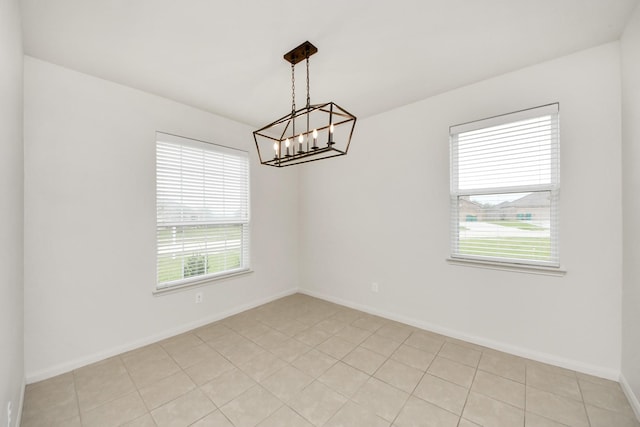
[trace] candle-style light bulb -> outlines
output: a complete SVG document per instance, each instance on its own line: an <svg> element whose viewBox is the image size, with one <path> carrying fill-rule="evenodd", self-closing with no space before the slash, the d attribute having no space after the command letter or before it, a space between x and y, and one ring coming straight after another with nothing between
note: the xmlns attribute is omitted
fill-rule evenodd
<svg viewBox="0 0 640 427"><path fill-rule="evenodd" d="M329 134L329 138L328 145L332 145L334 144L333 140L334 126L332 123L330 126Z"/></svg>
<svg viewBox="0 0 640 427"><path fill-rule="evenodd" d="M317 129L314 129L313 132L313 144L312 148L313 150L317 150L318 149L317 144L317 140L318 134Z"/></svg>
<svg viewBox="0 0 640 427"><path fill-rule="evenodd" d="M289 157L290 155L289 151L290 141L288 137L285 141L286 152L285 157Z"/></svg>
<svg viewBox="0 0 640 427"><path fill-rule="evenodd" d="M303 143L304 137L303 139L303 134L301 133L298 138L299 144L298 154L302 154L304 153L303 148Z"/></svg>
<svg viewBox="0 0 640 427"><path fill-rule="evenodd" d="M274 147L275 154L275 158L278 158L278 142L274 142L273 149Z"/></svg>

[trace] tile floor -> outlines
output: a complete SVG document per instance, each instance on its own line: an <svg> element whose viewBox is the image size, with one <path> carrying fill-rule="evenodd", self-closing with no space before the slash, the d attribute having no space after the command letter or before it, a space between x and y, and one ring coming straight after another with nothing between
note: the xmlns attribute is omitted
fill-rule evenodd
<svg viewBox="0 0 640 427"><path fill-rule="evenodd" d="M541 426L640 427L629 404L617 383L502 353L391 321L300 294L296 294L149 346L132 351L45 381L27 386L21 426L115 426L326 427L509 426Z"/></svg>

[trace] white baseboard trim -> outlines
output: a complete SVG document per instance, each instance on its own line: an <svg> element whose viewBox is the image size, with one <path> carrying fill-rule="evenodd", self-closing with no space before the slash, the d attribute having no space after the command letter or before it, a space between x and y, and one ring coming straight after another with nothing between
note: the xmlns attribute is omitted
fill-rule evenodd
<svg viewBox="0 0 640 427"><path fill-rule="evenodd" d="M518 356L603 378L615 381L620 379L620 372L616 370L593 365L553 355L492 340L477 336L470 335L463 332L451 329L427 322L411 318L394 313L376 309L372 307L306 289L301 289L297 292L345 306L422 329L451 337Z"/></svg>
<svg viewBox="0 0 640 427"><path fill-rule="evenodd" d="M621 373L619 378L619 382L623 391L625 394L637 418L640 422L640 399L636 396L628 382L622 373Z"/></svg>
<svg viewBox="0 0 640 427"><path fill-rule="evenodd" d="M23 410L24 401L26 385L26 378L23 378L21 389L20 398L18 406L18 410L17 414L15 418L15 422L14 426L19 427L21 424L21 418Z"/></svg>
<svg viewBox="0 0 640 427"><path fill-rule="evenodd" d="M298 292L298 288L293 288L274 295L237 306L231 309L191 322L182 325L178 327L169 329L153 335L102 351L82 357L38 371L26 374L26 383L29 384L47 379L114 356L129 351L154 343L225 318Z"/></svg>

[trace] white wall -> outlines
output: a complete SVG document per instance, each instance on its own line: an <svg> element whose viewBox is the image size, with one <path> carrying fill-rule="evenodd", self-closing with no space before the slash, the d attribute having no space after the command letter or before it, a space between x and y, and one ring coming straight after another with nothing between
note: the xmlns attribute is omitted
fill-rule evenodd
<svg viewBox="0 0 640 427"><path fill-rule="evenodd" d="M349 156L306 166L301 177L301 215L309 226L301 226L301 287L306 291L491 346L595 374L616 379L620 368L621 289L621 227L620 68L619 43L612 43L455 90L357 122ZM552 102L560 102L561 140L561 263L567 274L562 278L450 265L445 262L449 254L449 171L448 126ZM379 282L380 293L370 293L370 282Z"/></svg>
<svg viewBox="0 0 640 427"><path fill-rule="evenodd" d="M622 376L621 381L635 407L638 417L640 417L640 267L638 261L640 257L640 195L640 27L640 5L631 17L621 40L622 66L622 142L623 164L623 214L624 222L622 310Z"/></svg>
<svg viewBox="0 0 640 427"><path fill-rule="evenodd" d="M56 66L30 57L25 57L25 341L27 382L38 380L180 331L296 289L298 274L295 261L297 250L297 192L281 191L282 182L296 182L297 170L278 170L258 165L250 127L136 90ZM210 284L196 290L204 292L204 303L194 304L194 289L161 296L151 295L155 285L155 134L157 130L245 149L251 153L252 261L254 273Z"/></svg>
<svg viewBox="0 0 640 427"><path fill-rule="evenodd" d="M12 422L14 426L19 413L24 379L23 312L23 101L23 55L19 4L18 0L0 0L0 201L0 375L0 421L6 426L8 402L12 402Z"/></svg>

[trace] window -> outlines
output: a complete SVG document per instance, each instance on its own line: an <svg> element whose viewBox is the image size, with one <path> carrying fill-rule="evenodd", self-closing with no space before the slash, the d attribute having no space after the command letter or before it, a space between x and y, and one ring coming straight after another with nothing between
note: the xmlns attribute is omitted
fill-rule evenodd
<svg viewBox="0 0 640 427"><path fill-rule="evenodd" d="M559 155L559 108L558 103L450 127L451 178L451 258L458 259L559 267L558 237Z"/></svg>
<svg viewBox="0 0 640 427"><path fill-rule="evenodd" d="M156 140L157 272L157 289L161 290L249 270L249 171L248 154L243 151L158 132Z"/></svg>

